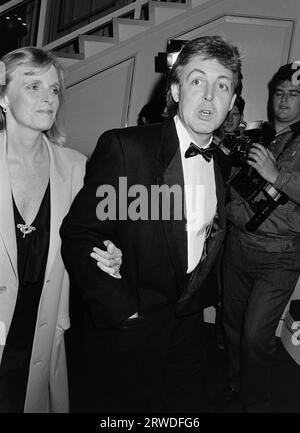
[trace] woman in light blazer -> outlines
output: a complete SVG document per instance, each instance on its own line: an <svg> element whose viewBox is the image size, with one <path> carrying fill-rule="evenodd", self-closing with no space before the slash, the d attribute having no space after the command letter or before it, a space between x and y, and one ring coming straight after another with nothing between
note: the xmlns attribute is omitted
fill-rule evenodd
<svg viewBox="0 0 300 433"><path fill-rule="evenodd" d="M63 333L69 326L68 301L68 278L60 254L59 227L74 197L81 187L85 168L85 157L76 151L62 147L63 138L59 132L56 119L63 89L63 76L61 68L53 56L39 49L27 47L13 51L2 58L5 73L0 82L0 190L0 412L68 412L68 391Z"/></svg>
<svg viewBox="0 0 300 433"><path fill-rule="evenodd" d="M2 58L4 75L0 77L0 412L67 412L69 407L66 362L63 333L70 325L68 308L69 282L61 257L59 230L62 220L67 213L71 203L83 183L86 158L77 151L62 147L64 140L58 129L57 118L64 87L63 71L53 55L38 48L24 47L7 54ZM110 273L116 273L109 258L109 254L96 249L92 255L101 269Z"/></svg>

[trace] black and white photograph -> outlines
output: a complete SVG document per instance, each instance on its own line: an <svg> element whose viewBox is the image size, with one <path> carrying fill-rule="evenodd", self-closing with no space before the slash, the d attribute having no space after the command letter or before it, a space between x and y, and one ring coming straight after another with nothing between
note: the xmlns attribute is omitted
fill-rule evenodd
<svg viewBox="0 0 300 433"><path fill-rule="evenodd" d="M93 430L200 429L208 414L211 420L244 416L251 421L252 414L300 414L300 4L299 0L83 0L0 0L0 414L22 425L23 419L38 427L55 421L57 417L44 419L42 414L68 414L68 422Z"/></svg>

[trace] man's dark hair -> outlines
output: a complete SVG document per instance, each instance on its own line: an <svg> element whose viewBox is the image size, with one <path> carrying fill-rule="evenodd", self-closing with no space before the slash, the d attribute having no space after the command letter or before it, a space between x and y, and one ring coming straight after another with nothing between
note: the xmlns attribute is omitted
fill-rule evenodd
<svg viewBox="0 0 300 433"><path fill-rule="evenodd" d="M240 115L243 115L245 104L245 100L239 95L238 95L235 100L234 105L235 106L238 108Z"/></svg>
<svg viewBox="0 0 300 433"><path fill-rule="evenodd" d="M200 55L207 59L215 59L226 68L233 72L233 78L234 90L237 95L241 94L242 86L241 59L240 53L238 48L217 35L212 36L205 36L197 38L187 42L182 48L169 74L167 84L167 110L169 115L174 115L177 111L177 104L173 99L171 93L171 84L180 84L180 79L183 68L195 57Z"/></svg>
<svg viewBox="0 0 300 433"><path fill-rule="evenodd" d="M163 115L162 115L164 108L164 100L163 102L159 101L152 101L143 106L138 116L138 122L137 120L138 125L157 123L161 123L164 119Z"/></svg>
<svg viewBox="0 0 300 433"><path fill-rule="evenodd" d="M274 75L268 84L270 97L272 97L275 91L277 86L284 81L292 81L292 77L293 75L296 71L296 69L292 69L292 67L293 63L289 63L280 67L276 73Z"/></svg>

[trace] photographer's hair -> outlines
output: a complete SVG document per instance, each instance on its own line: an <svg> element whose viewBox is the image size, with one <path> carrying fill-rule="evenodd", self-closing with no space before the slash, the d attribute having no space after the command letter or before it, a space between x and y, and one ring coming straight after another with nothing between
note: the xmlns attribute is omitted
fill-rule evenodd
<svg viewBox="0 0 300 433"><path fill-rule="evenodd" d="M182 48L168 76L167 85L167 110L169 115L173 116L177 111L177 104L173 99L171 93L171 84L179 84L183 68L195 57L200 55L204 57L204 59L217 59L221 65L233 72L233 76L234 92L238 95L241 93L242 87L241 56L238 48L217 35L212 36L205 36L197 38L187 42Z"/></svg>
<svg viewBox="0 0 300 433"><path fill-rule="evenodd" d="M34 47L23 47L10 52L5 55L1 58L3 74L4 74L0 81L0 96L5 96L6 89L12 79L14 71L19 67L24 65L29 67L36 68L38 72L47 71L52 66L54 66L58 74L59 86L59 109L63 101L63 97L65 86L63 68L53 54L47 51ZM50 130L44 131L46 135L52 143L62 146L65 142L65 136L60 131L58 124L58 117L59 110L58 110L55 120ZM0 131L4 130L6 126L4 112L0 109Z"/></svg>
<svg viewBox="0 0 300 433"><path fill-rule="evenodd" d="M295 69L292 69L293 63L289 63L280 67L276 73L274 75L268 84L270 96L274 96L273 95L278 85L284 81L292 81L292 77L295 72Z"/></svg>

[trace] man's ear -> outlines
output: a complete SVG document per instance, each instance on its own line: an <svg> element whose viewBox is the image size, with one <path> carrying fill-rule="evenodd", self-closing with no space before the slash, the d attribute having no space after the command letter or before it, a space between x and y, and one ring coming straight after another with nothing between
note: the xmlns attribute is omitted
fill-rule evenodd
<svg viewBox="0 0 300 433"><path fill-rule="evenodd" d="M228 111L231 111L234 105L237 95L235 93L232 97L229 109Z"/></svg>
<svg viewBox="0 0 300 433"><path fill-rule="evenodd" d="M173 100L177 103L179 102L179 84L177 83L173 83L172 85L171 83L171 88L170 88Z"/></svg>

